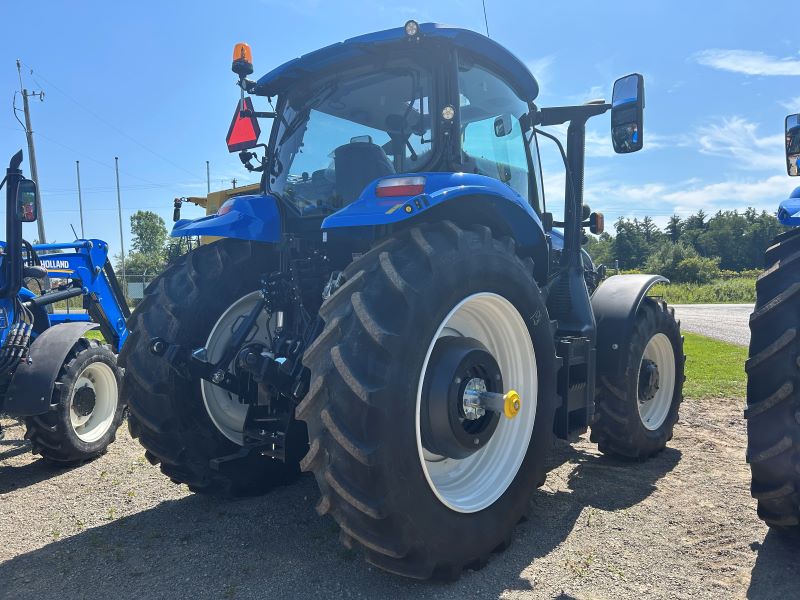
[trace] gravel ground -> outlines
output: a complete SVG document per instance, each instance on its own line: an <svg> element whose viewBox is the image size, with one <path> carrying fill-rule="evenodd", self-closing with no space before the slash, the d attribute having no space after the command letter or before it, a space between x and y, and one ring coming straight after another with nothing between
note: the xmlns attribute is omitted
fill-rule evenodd
<svg viewBox="0 0 800 600"><path fill-rule="evenodd" d="M681 322L681 329L700 334L726 342L747 347L750 341L749 318L755 305L749 304L678 304L673 305L676 311L676 316Z"/></svg>
<svg viewBox="0 0 800 600"><path fill-rule="evenodd" d="M629 463L603 458L585 438L573 447L558 442L552 454L552 473L531 501L531 518L517 527L514 544L479 572L468 572L454 584L412 582L377 571L340 545L334 521L316 516L317 489L311 476L259 498L223 501L195 495L171 483L144 460L142 449L121 428L119 439L99 460L72 470L55 470L24 451L21 426L12 426L0 446L0 598L26 599L105 598L282 598L286 597L397 598L650 598L796 598L800 571L800 545L769 532L756 516L748 491L749 473L744 460L745 438L741 400L686 401L670 448L646 463Z"/></svg>

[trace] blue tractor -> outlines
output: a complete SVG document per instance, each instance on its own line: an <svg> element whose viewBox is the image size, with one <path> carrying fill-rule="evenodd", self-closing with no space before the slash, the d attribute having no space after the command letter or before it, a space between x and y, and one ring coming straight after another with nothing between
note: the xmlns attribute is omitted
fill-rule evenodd
<svg viewBox="0 0 800 600"><path fill-rule="evenodd" d="M750 319L751 336L746 371L748 376L746 417L748 436L747 460L751 468L751 494L758 500L758 516L773 528L797 534L800 530L800 395L800 312L797 307L800 290L800 229L796 227L780 234L772 240L765 254L765 270L756 281L756 305ZM800 157L800 114L788 115L785 121L785 150L788 175L797 177ZM782 224L790 227L800 225L800 187L780 204L777 215Z"/></svg>
<svg viewBox="0 0 800 600"><path fill-rule="evenodd" d="M546 456L554 436L572 441L589 429L602 452L642 460L662 450L672 435L682 397L684 357L678 322L664 302L646 294L663 276L617 275L598 284L599 274L583 256L584 229L602 232L603 218L583 204L585 125L588 119L610 111L613 146L621 154L643 148L643 77L634 73L615 82L613 102L546 108L535 105L539 85L524 63L496 42L472 31L410 21L405 26L354 38L296 58L254 81L250 47L237 44L233 65L242 92L227 139L248 169L261 174L261 193L228 199L214 215L175 223L173 236L207 235L225 238L185 254L150 285L130 321L130 337L119 359L126 369L122 395L130 406L130 429L165 475L199 493L256 493L305 471L313 472L321 492L317 510L337 520L345 546L362 548L370 564L412 578L454 577L510 543L513 528L527 511L532 492L545 481ZM564 220L558 222L546 208L538 146L543 137L558 142L567 168ZM568 123L567 150L543 127ZM268 142L258 143L261 123L271 121Z"/></svg>
<svg viewBox="0 0 800 600"><path fill-rule="evenodd" d="M22 223L37 220L35 183L24 178L21 169L22 151L12 158L4 182L6 189L6 241L2 246L0 274L0 414L23 419L33 452L52 462L64 465L79 464L102 454L113 440L123 417L124 404L120 402L121 369L117 366L116 356L127 337L128 308L107 257L108 245L100 240L78 240L74 243L31 245L22 238ZM64 310L59 304L72 298L82 298L86 312ZM87 332L99 327L109 346L84 336ZM38 295L29 288L39 284ZM52 286L41 285L47 278Z"/></svg>

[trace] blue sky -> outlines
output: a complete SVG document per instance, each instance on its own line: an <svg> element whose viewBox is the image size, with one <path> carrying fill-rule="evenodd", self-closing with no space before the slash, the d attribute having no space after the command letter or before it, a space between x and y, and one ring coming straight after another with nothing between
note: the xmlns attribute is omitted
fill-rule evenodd
<svg viewBox="0 0 800 600"><path fill-rule="evenodd" d="M354 35L401 25L409 18L447 23L484 32L481 0L452 0L432 2L335 1L159 2L144 0L137 2L19 2L5 6L0 61L0 156L7 157L25 145L25 137L11 110L12 95L19 86L14 59L22 59L24 86L45 91L45 102L31 101L47 236L52 241L72 240L70 224L79 227L74 161L80 160L87 236L105 238L115 253L119 248L113 156L119 156L126 236L130 214L138 209L156 210L170 224L172 197L205 193L205 160L211 163L212 189L229 188L230 178L251 182L235 155L228 155L224 139L238 96L230 66L233 43L246 40L253 48L256 76L298 55ZM609 95L614 78L636 70L646 76L645 151L624 157L612 154L607 115L591 121L587 148L586 200L612 222L618 216L653 216L662 224L668 215L752 206L772 211L797 183L785 175L782 144L783 118L789 112L800 111L800 55L792 19L796 3L774 1L757 10L752 2L731 0L723 4L679 1L551 2L486 0L490 34L528 64L541 83L540 106L580 102ZM546 188L551 209L562 195L563 169L550 141L542 140ZM26 238L36 238L35 226L26 225ZM184 216L200 216L200 209L186 209Z"/></svg>

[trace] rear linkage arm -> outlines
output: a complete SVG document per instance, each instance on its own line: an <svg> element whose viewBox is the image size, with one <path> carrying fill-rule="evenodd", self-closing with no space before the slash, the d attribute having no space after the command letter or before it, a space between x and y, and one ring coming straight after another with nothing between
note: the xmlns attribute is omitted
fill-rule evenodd
<svg viewBox="0 0 800 600"><path fill-rule="evenodd" d="M236 329L222 356L214 364L208 361L206 347L191 349L184 346L170 343L159 337L153 338L150 342L150 350L154 355L164 358L172 369L181 376L188 379L202 379L238 396L243 402L251 388L248 372L256 383L268 382L280 390L286 390L291 396L300 389L291 390L296 378L294 374L283 367L282 363L276 360L273 353L264 351L261 347L254 345L247 345L246 341L263 310L271 316L278 307L276 301L281 294L281 290L274 277L262 279L259 300ZM227 369L233 360L241 373L232 373Z"/></svg>

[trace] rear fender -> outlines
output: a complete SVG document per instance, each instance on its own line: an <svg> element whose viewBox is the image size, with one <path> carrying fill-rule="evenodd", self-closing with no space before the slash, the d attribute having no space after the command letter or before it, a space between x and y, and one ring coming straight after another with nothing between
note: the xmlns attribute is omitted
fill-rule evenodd
<svg viewBox="0 0 800 600"><path fill-rule="evenodd" d="M637 313L647 292L657 283L669 283L668 279L659 275L632 274L628 275L615 275L602 282L592 296L591 303L597 326L597 355L598 375L617 373L624 367L624 362L635 324Z"/></svg>
<svg viewBox="0 0 800 600"><path fill-rule="evenodd" d="M196 219L183 219L176 222L170 235L176 237L207 235L263 242L279 242L281 235L281 220L276 197L267 194L239 196L229 199L222 205L216 214Z"/></svg>
<svg viewBox="0 0 800 600"><path fill-rule="evenodd" d="M539 217L528 202L507 185L495 179L482 175L463 173L419 173L426 178L424 192L418 196L378 197L376 191L379 179L368 185L357 200L326 218L322 224L322 229L330 233L355 228L372 228L406 226L416 221L432 221L449 219L461 224L474 223L484 224L492 228L496 235L508 235L514 239L521 254L533 256L537 269L537 279L546 274L548 252L545 234Z"/></svg>
<svg viewBox="0 0 800 600"><path fill-rule="evenodd" d="M19 365L14 374L7 392L3 408L3 412L11 416L19 417L32 416L45 413L49 410L54 384L66 357L72 347L88 331L99 326L95 323L81 323L76 322L56 325L42 332L31 344L29 352L29 360Z"/></svg>

